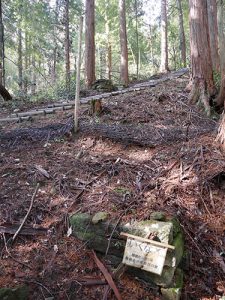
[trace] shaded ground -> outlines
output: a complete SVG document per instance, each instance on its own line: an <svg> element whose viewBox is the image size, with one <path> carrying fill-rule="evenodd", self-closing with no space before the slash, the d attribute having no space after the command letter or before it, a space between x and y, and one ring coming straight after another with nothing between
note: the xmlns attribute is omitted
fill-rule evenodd
<svg viewBox="0 0 225 300"><path fill-rule="evenodd" d="M29 237L19 236L13 246L5 243L9 236L1 236L0 286L14 286L25 282L31 287L31 299L43 299L54 295L55 299L102 299L104 290L102 286L83 287L78 283L81 278L97 278L101 276L89 250L75 238L67 236L69 214L78 211L94 213L106 209L112 219L125 221L148 219L152 211L160 210L178 217L186 234L186 247L189 252L190 267L186 266L185 283L182 299L219 299L225 292L223 256L225 241L224 197L225 183L225 157L214 141L216 122L208 119L187 104L187 96L184 92L185 79L177 79L147 90L111 98L104 101L104 112L100 117L90 118L87 107L82 109L81 128L79 135L75 137L63 134L69 131L73 125L68 115L60 113L47 118L36 119L30 124L26 123L3 125L0 135L0 207L0 223L21 223L27 211L37 182L41 183L34 206L28 219L27 224L48 228L47 235ZM117 285L124 299L159 299L158 291L152 289L146 284L124 274ZM39 165L46 170L49 176L40 171Z"/></svg>

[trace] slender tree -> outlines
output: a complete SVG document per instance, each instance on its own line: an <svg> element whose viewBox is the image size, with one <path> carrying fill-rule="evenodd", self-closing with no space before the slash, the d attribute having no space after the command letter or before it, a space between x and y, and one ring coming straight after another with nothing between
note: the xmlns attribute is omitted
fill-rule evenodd
<svg viewBox="0 0 225 300"><path fill-rule="evenodd" d="M179 32L180 48L181 54L182 66L185 67L186 67L186 41L184 28L183 15L183 11L182 7L181 0L177 0L177 7L179 15Z"/></svg>
<svg viewBox="0 0 225 300"><path fill-rule="evenodd" d="M70 42L69 25L69 0L65 0L65 13L64 17L65 27L65 53L66 71L66 87L68 93L70 90Z"/></svg>
<svg viewBox="0 0 225 300"><path fill-rule="evenodd" d="M108 12L109 8L109 4L108 0L105 0L105 29L107 41L107 53L106 57L107 61L106 66L106 76L107 76L109 80L111 80L112 74L112 45L111 41L110 26L110 22Z"/></svg>
<svg viewBox="0 0 225 300"><path fill-rule="evenodd" d="M85 22L85 79L86 87L89 89L95 80L95 0L86 0Z"/></svg>
<svg viewBox="0 0 225 300"><path fill-rule="evenodd" d="M191 60L191 80L190 78L191 88L190 99L191 103L198 103L198 102L203 104L207 114L210 115L210 106L209 102L210 98L215 92L215 87L213 79L213 72L211 56L208 25L207 8L207 4L206 0L189 0L190 14L189 13L190 21L190 38Z"/></svg>
<svg viewBox="0 0 225 300"><path fill-rule="evenodd" d="M57 29L59 14L59 0L55 0L55 5L54 20L53 35L54 48L53 49L53 61L51 73L51 78L53 83L55 83L56 79L56 74L57 56L58 45L57 40Z"/></svg>
<svg viewBox="0 0 225 300"><path fill-rule="evenodd" d="M161 60L160 71L163 72L167 72L169 71L168 62L168 45L167 26L167 0L161 0Z"/></svg>
<svg viewBox="0 0 225 300"><path fill-rule="evenodd" d="M138 80L139 77L139 53L140 55L139 50L139 41L138 24L138 5L137 0L135 0L135 4L134 2L135 8L135 26L136 42L136 74Z"/></svg>
<svg viewBox="0 0 225 300"><path fill-rule="evenodd" d="M120 27L120 42L121 54L120 71L121 81L124 86L128 86L129 81L128 68L128 56L127 39L126 20L126 4L125 0L119 0L119 7Z"/></svg>
<svg viewBox="0 0 225 300"><path fill-rule="evenodd" d="M22 51L22 32L21 28L18 28L18 82L19 88L21 93L23 93L23 68Z"/></svg>
<svg viewBox="0 0 225 300"><path fill-rule="evenodd" d="M218 43L218 35L217 16L217 5L216 1L218 0L207 0L208 16L209 31L210 43L211 54L213 67L213 70L219 72L220 67L219 66L219 62Z"/></svg>
<svg viewBox="0 0 225 300"><path fill-rule="evenodd" d="M4 28L2 14L2 0L0 0L0 84L4 86L5 86L5 63L4 51L5 47L4 40Z"/></svg>

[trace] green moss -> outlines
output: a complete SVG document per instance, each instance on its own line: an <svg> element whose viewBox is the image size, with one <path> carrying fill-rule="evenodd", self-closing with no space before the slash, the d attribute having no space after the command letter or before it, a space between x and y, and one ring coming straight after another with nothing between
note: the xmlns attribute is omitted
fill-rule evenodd
<svg viewBox="0 0 225 300"><path fill-rule="evenodd" d="M92 219L92 223L95 224L96 224L102 221L106 221L107 217L108 217L108 213L106 212L99 212L95 214Z"/></svg>
<svg viewBox="0 0 225 300"><path fill-rule="evenodd" d="M162 300L179 300L181 297L181 289L177 288L170 288L166 289L161 289L162 296Z"/></svg>
<svg viewBox="0 0 225 300"><path fill-rule="evenodd" d="M122 195L129 193L130 195L130 191L126 188L124 187L117 187L119 188L115 188L114 191L115 192L119 194L123 194Z"/></svg>
<svg viewBox="0 0 225 300"><path fill-rule="evenodd" d="M27 300L28 298L29 290L27 286L21 286L23 287L11 288L4 288L0 289L0 299L3 300Z"/></svg>

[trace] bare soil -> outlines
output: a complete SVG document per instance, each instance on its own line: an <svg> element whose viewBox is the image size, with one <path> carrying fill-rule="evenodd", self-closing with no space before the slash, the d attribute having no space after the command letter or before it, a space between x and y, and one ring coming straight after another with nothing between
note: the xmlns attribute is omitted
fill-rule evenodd
<svg viewBox="0 0 225 300"><path fill-rule="evenodd" d="M19 235L13 245L10 240L11 235L1 235L0 244L0 287L15 286L26 284L30 287L30 299L42 299L54 296L54 299L103 299L105 285L85 286L79 283L83 280L104 278L95 263L91 251L83 243L71 236L67 236L69 215L75 212L90 212L107 211L111 219L125 221L148 219L152 211L163 211L168 215L178 216L184 231L189 262L185 267L185 283L182 299L216 300L225 294L224 268L225 224L225 192L225 155L215 141L217 122L209 119L194 107L189 106L185 90L186 78L179 78L145 90L113 97L103 102L104 111L101 116L91 117L86 107L81 109L80 132L75 136L68 134L73 124L68 113L58 113L54 115L35 119L31 122L1 125L0 140L0 225L21 223L29 207L37 182L41 184L26 224L36 228L46 228L46 234L29 236ZM160 299L159 291L125 273L116 284L124 300ZM8 104L1 116L8 114L13 110ZM112 292L108 299L115 299Z"/></svg>

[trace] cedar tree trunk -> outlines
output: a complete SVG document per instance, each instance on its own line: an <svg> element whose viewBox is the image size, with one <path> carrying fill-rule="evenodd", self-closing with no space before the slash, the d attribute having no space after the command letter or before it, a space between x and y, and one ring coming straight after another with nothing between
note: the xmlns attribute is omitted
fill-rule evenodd
<svg viewBox="0 0 225 300"><path fill-rule="evenodd" d="M213 67L213 70L219 72L220 68L219 64L218 41L218 35L217 16L217 5L216 0L207 0L208 16L209 31L210 43L211 54Z"/></svg>
<svg viewBox="0 0 225 300"><path fill-rule="evenodd" d="M120 71L121 81L124 86L128 86L129 81L128 72L128 56L127 39L126 20L126 4L125 0L119 0L119 7L120 27L120 38L121 56Z"/></svg>
<svg viewBox="0 0 225 300"><path fill-rule="evenodd" d="M186 67L186 42L184 28L183 16L183 12L182 7L181 0L177 0L177 7L179 15L179 32L180 48L181 54L182 66L185 67Z"/></svg>
<svg viewBox="0 0 225 300"><path fill-rule="evenodd" d="M168 62L168 46L167 27L167 0L161 0L161 60L160 71L164 73L168 72L169 71Z"/></svg>
<svg viewBox="0 0 225 300"><path fill-rule="evenodd" d="M86 88L90 88L95 80L95 0L86 0L85 24L85 78Z"/></svg>
<svg viewBox="0 0 225 300"><path fill-rule="evenodd" d="M190 38L191 60L191 80L190 78L191 85L190 102L193 103L203 104L207 115L210 115L210 106L209 102L210 98L215 92L215 88L213 78L213 72L211 55L210 46L208 25L207 4L206 0L189 0L190 14L189 12L190 24Z"/></svg>
<svg viewBox="0 0 225 300"><path fill-rule="evenodd" d="M70 44L69 27L69 0L65 0L65 36L65 52L66 70L66 87L68 93L70 90Z"/></svg>

